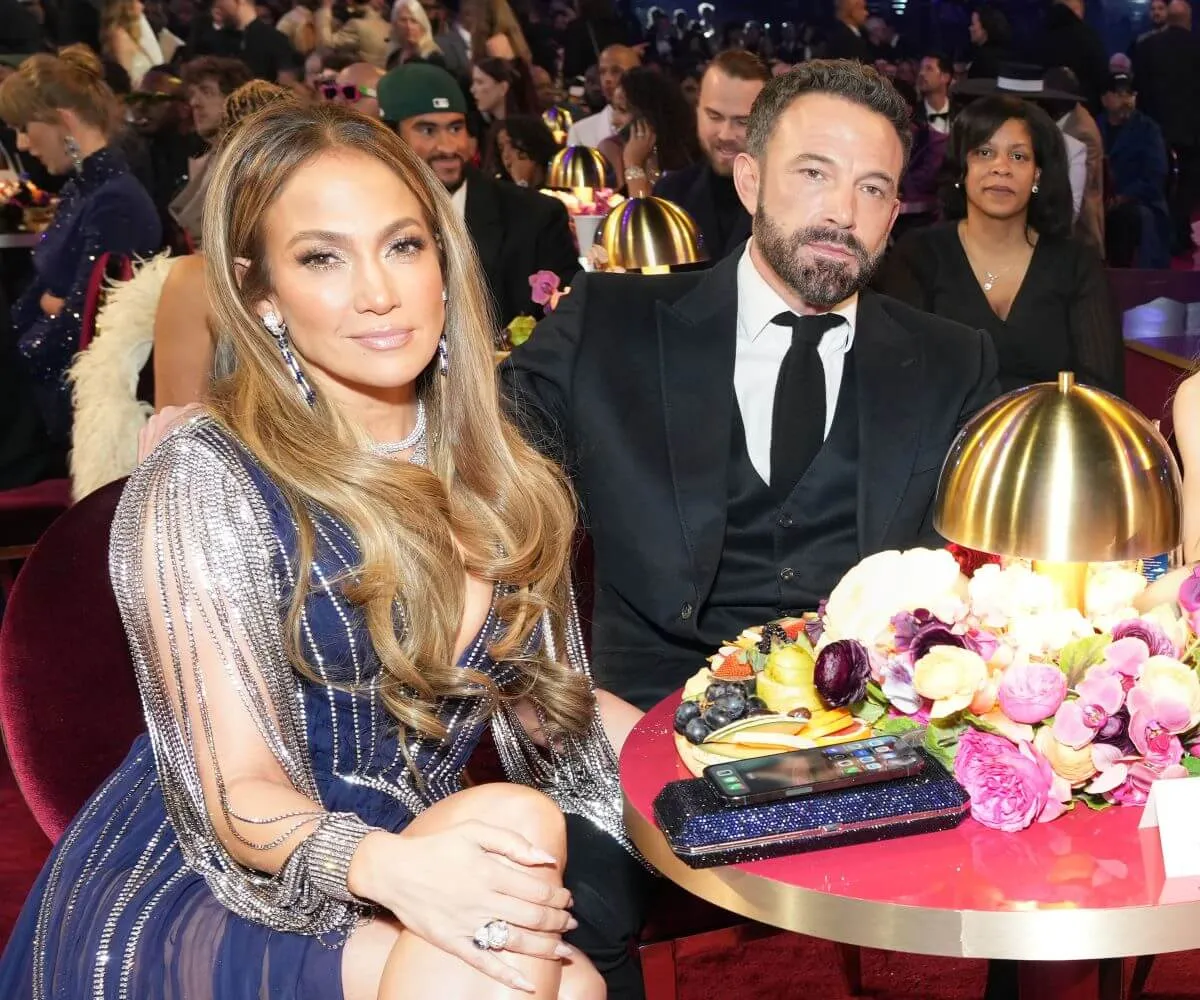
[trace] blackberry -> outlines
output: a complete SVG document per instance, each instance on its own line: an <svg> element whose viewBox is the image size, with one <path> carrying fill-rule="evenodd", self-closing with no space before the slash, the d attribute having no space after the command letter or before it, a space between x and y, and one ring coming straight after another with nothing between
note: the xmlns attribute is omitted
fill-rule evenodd
<svg viewBox="0 0 1200 1000"><path fill-rule="evenodd" d="M760 653L767 655L772 651L773 640L778 640L782 645L788 641L788 635L780 624L773 622L763 626L761 637L757 648Z"/></svg>

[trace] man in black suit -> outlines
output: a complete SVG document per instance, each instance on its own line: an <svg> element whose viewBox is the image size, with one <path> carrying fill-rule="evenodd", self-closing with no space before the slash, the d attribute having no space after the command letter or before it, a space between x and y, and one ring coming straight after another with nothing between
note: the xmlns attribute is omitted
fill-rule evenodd
<svg viewBox="0 0 1200 1000"><path fill-rule="evenodd" d="M429 64L409 63L392 70L380 80L377 90L380 114L432 169L442 181L473 239L495 301L501 327L520 315L542 316L542 308L533 303L529 277L541 269L556 273L565 287L579 270L578 255L564 206L556 199L487 177L467 165L470 143L466 120L467 103L461 89L447 71Z"/></svg>
<svg viewBox="0 0 1200 1000"><path fill-rule="evenodd" d="M597 682L644 709L680 686L723 641L781 614L815 608L853 564L877 551L939 543L930 521L936 485L949 446L964 421L997 394L995 351L987 334L912 309L866 289L899 211L898 187L911 138L908 105L874 69L849 61L811 61L767 84L753 106L745 151L736 158L733 181L754 225L750 243L708 272L652 276L587 274L501 369L505 390L532 440L563 463L573 480L594 545L596 596L591 648ZM585 852L570 848L567 875L580 925L572 938L607 977L610 997L634 995L621 965L622 947L639 926L636 879L624 880L621 854L592 837ZM569 836L588 835L568 821Z"/></svg>
<svg viewBox="0 0 1200 1000"><path fill-rule="evenodd" d="M1046 15L1044 28L1036 47L1038 63L1045 69L1065 66L1074 73L1089 110L1094 116L1101 112L1101 94L1108 76L1108 61L1105 47L1096 29L1084 20L1085 0L1056 0Z"/></svg>
<svg viewBox="0 0 1200 1000"><path fill-rule="evenodd" d="M653 193L682 207L697 223L713 263L741 245L750 236L751 218L738 197L732 176L736 155L745 151L746 126L754 100L771 76L770 70L760 58L744 50L727 50L717 55L707 68L702 78L697 108L697 131L706 159L686 169L667 173L656 185Z"/></svg>
<svg viewBox="0 0 1200 1000"><path fill-rule="evenodd" d="M868 16L867 0L836 0L835 12L836 18L828 33L823 49L823 56L828 59L850 59L869 64L872 60L871 47L863 32Z"/></svg>
<svg viewBox="0 0 1200 1000"><path fill-rule="evenodd" d="M1133 57L1134 81L1137 85L1139 109L1158 124L1169 149L1176 154L1179 174L1171 205L1175 252L1188 252L1191 246L1191 216L1200 198L1200 103L1196 99L1200 91L1200 41L1191 30L1191 9L1186 0L1174 0L1167 6L1167 26L1138 42Z"/></svg>

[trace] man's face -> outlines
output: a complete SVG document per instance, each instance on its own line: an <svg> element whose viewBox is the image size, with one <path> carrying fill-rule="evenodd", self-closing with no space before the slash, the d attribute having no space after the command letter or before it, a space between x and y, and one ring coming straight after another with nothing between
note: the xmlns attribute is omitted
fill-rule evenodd
<svg viewBox="0 0 1200 1000"><path fill-rule="evenodd" d="M216 135L220 128L225 97L215 79L207 78L187 88L188 103L191 109L193 122L197 133L206 139L211 139Z"/></svg>
<svg viewBox="0 0 1200 1000"><path fill-rule="evenodd" d="M1109 119L1115 124L1121 124L1128 120L1136 106L1136 99L1134 93L1126 88L1111 90L1102 95L1102 102Z"/></svg>
<svg viewBox="0 0 1200 1000"><path fill-rule="evenodd" d="M336 89L334 101L348 106L371 118L379 118L379 106L376 96L376 86L378 82L378 74L366 67L354 65L343 70L337 75L335 83Z"/></svg>
<svg viewBox="0 0 1200 1000"><path fill-rule="evenodd" d="M1157 28L1165 26L1167 15L1167 5L1166 0L1152 0L1149 9L1149 18L1152 25Z"/></svg>
<svg viewBox="0 0 1200 1000"><path fill-rule="evenodd" d="M763 87L763 81L750 81L735 79L714 66L704 74L701 84L697 114L697 127L700 142L714 171L721 176L731 176L736 156L745 150L746 126L753 103Z"/></svg>
<svg viewBox="0 0 1200 1000"><path fill-rule="evenodd" d="M421 0L421 5L430 23L432 32L436 35L441 32L444 24L445 14L445 10L442 5L438 0Z"/></svg>
<svg viewBox="0 0 1200 1000"><path fill-rule="evenodd" d="M637 65L637 58L633 53L606 50L600 57L599 66L599 75L601 88L606 102L611 102L613 93L625 71Z"/></svg>
<svg viewBox="0 0 1200 1000"><path fill-rule="evenodd" d="M851 23L860 28L865 25L869 15L866 0L850 0L847 7L847 12L850 18Z"/></svg>
<svg viewBox="0 0 1200 1000"><path fill-rule="evenodd" d="M982 26L980 18L977 12L973 12L970 19L969 28L969 35L971 43L977 46L981 46L986 43L987 39L986 33Z"/></svg>
<svg viewBox="0 0 1200 1000"><path fill-rule="evenodd" d="M903 162L903 149L897 131L886 118L858 104L827 94L809 94L796 99L780 116L760 160L742 153L735 164L735 183L742 203L754 216L754 249L785 289L803 303L816 308L830 308L846 300L868 282L885 249L887 238L899 209L897 193Z"/></svg>
<svg viewBox="0 0 1200 1000"><path fill-rule="evenodd" d="M466 163L470 158L471 140L467 129L465 116L460 113L442 112L425 114L408 119L401 124L398 131L401 138L407 141L416 154L430 166L449 192L455 192L463 183Z"/></svg>
<svg viewBox="0 0 1200 1000"><path fill-rule="evenodd" d="M215 21L221 25L228 26L235 24L236 20L237 6L237 0L214 0L212 7L212 14Z"/></svg>
<svg viewBox="0 0 1200 1000"><path fill-rule="evenodd" d="M942 71L937 59L930 57L924 57L921 62L917 78L917 91L924 96L940 95L945 92L950 82L950 76Z"/></svg>

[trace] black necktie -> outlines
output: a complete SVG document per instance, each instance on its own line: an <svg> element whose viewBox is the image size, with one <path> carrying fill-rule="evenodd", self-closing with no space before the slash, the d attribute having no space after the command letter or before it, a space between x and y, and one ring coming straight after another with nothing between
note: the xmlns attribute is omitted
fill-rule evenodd
<svg viewBox="0 0 1200 1000"><path fill-rule="evenodd" d="M804 316L784 312L773 318L772 323L792 328L792 343L782 362L776 385L772 417L770 453L770 480L773 492L782 497L789 494L821 448L824 440L826 408L824 367L818 352L818 345L826 332L843 322L843 318L832 313Z"/></svg>

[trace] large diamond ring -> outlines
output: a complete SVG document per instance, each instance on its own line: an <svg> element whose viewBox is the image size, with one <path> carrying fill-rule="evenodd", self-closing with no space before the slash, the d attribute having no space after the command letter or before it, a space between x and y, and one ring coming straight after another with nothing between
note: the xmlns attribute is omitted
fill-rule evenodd
<svg viewBox="0 0 1200 1000"><path fill-rule="evenodd" d="M482 950L504 950L509 942L510 929L508 923L501 919L493 919L481 926L474 934L473 941L476 947Z"/></svg>

